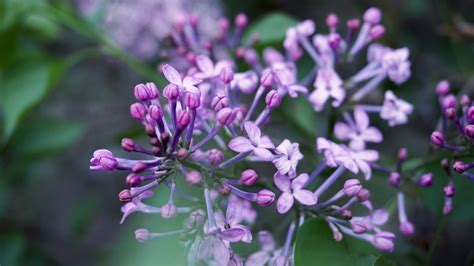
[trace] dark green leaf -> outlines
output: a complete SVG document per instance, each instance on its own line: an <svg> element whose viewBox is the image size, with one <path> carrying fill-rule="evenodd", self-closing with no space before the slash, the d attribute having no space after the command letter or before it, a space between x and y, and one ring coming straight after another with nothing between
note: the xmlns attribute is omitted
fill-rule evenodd
<svg viewBox="0 0 474 266"><path fill-rule="evenodd" d="M397 264L393 261L389 259L385 256L383 255L381 255L377 257L375 261L372 265L375 266L396 266Z"/></svg>
<svg viewBox="0 0 474 266"><path fill-rule="evenodd" d="M244 38L244 42L248 41L254 33L258 33L260 36L260 44L265 45L281 42L284 40L286 31L287 28L295 25L299 22L295 18L280 12L275 12L266 15L262 18L250 26L245 33Z"/></svg>

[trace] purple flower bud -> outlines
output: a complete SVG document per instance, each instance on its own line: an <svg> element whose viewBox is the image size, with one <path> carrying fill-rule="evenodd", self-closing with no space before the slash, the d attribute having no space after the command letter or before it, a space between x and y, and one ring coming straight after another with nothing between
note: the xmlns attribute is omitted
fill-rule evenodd
<svg viewBox="0 0 474 266"><path fill-rule="evenodd" d="M456 106L456 97L454 95L450 94L442 98L441 104L444 110L445 109L450 108L450 107L455 108Z"/></svg>
<svg viewBox="0 0 474 266"><path fill-rule="evenodd" d="M407 149L403 147L404 148L400 148L398 152L398 160L403 161L407 159L408 157L408 153Z"/></svg>
<svg viewBox="0 0 474 266"><path fill-rule="evenodd" d="M190 184L191 185L197 185L201 184L202 180L202 175L197 171L194 170L187 172L185 178L186 178L186 182Z"/></svg>
<svg viewBox="0 0 474 266"><path fill-rule="evenodd" d="M408 221L407 221L400 223L400 230L402 233L403 234L407 236L413 235L415 231L415 229L412 223Z"/></svg>
<svg viewBox="0 0 474 266"><path fill-rule="evenodd" d="M381 251L390 252L392 252L394 247L394 242L395 236L393 233L387 232L383 232L383 231L374 235L372 242L372 243L375 247Z"/></svg>
<svg viewBox="0 0 474 266"><path fill-rule="evenodd" d="M470 106L471 102L471 100L469 96L465 94L464 93L461 97L460 101L461 105L466 107Z"/></svg>
<svg viewBox="0 0 474 266"><path fill-rule="evenodd" d="M231 124L235 119L236 115L236 112L230 108L226 107L227 108L222 108L221 110L217 112L216 116L217 120L218 123L223 126Z"/></svg>
<svg viewBox="0 0 474 266"><path fill-rule="evenodd" d="M431 135L431 143L438 146L442 146L444 143L444 137L443 133L442 133L438 131L434 131Z"/></svg>
<svg viewBox="0 0 474 266"><path fill-rule="evenodd" d="M380 10L378 8L372 7L368 9L365 12L363 17L365 22L371 25L375 25L379 23L380 23L382 15Z"/></svg>
<svg viewBox="0 0 474 266"><path fill-rule="evenodd" d="M350 223L352 231L357 234L361 234L366 232L367 231L367 227L361 222L352 222Z"/></svg>
<svg viewBox="0 0 474 266"><path fill-rule="evenodd" d="M341 212L341 216L345 219L348 220L352 219L353 216L352 211L346 209Z"/></svg>
<svg viewBox="0 0 474 266"><path fill-rule="evenodd" d="M205 221L205 213L201 208L190 213L186 223L187 227L191 229L195 229L199 228L203 226Z"/></svg>
<svg viewBox="0 0 474 266"><path fill-rule="evenodd" d="M189 125L191 118L189 112L183 110L183 111L180 112L177 118L178 125L183 128L184 128L188 125Z"/></svg>
<svg viewBox="0 0 474 266"><path fill-rule="evenodd" d="M274 78L273 73L270 69L266 69L268 70L263 71L262 75L260 79L260 82L262 86L266 88L270 88L273 84L273 80Z"/></svg>
<svg viewBox="0 0 474 266"><path fill-rule="evenodd" d="M119 200L125 202L130 201L133 197L133 195L132 195L130 190L129 189L125 189L121 191L120 190L118 197L119 195Z"/></svg>
<svg viewBox="0 0 474 266"><path fill-rule="evenodd" d="M231 190L231 186L228 184L222 184L219 188L219 192L220 194L225 196L229 194Z"/></svg>
<svg viewBox="0 0 474 266"><path fill-rule="evenodd" d="M337 28L339 21L337 14L331 13L327 16L326 21L327 26L331 29L333 29Z"/></svg>
<svg viewBox="0 0 474 266"><path fill-rule="evenodd" d="M228 31L229 29L229 21L225 18L220 18L218 22L218 26L221 31Z"/></svg>
<svg viewBox="0 0 474 266"><path fill-rule="evenodd" d="M149 168L149 165L143 162L139 161L140 162L136 162L132 167L132 172L137 173L143 172L144 171Z"/></svg>
<svg viewBox="0 0 474 266"><path fill-rule="evenodd" d="M333 234L333 236L334 240L338 242L342 240L343 239L343 235L342 233L338 231L334 231Z"/></svg>
<svg viewBox="0 0 474 266"><path fill-rule="evenodd" d="M108 170L112 170L116 168L118 164L118 161L110 151L105 149L98 149L100 150L96 150L93 154L93 158L90 162L94 165L100 165L103 169Z"/></svg>
<svg viewBox="0 0 474 266"><path fill-rule="evenodd" d="M330 46L334 49L338 49L340 45L341 40L340 35L335 33L331 33L328 37L328 41Z"/></svg>
<svg viewBox="0 0 474 266"><path fill-rule="evenodd" d="M346 27L351 30L356 30L358 29L360 25L360 21L357 19L351 19L346 22Z"/></svg>
<svg viewBox="0 0 474 266"><path fill-rule="evenodd" d="M377 25L372 28L371 29L369 34L372 40L377 40L381 38L384 34L385 32L385 28L381 25Z"/></svg>
<svg viewBox="0 0 474 266"><path fill-rule="evenodd" d="M357 198L359 202L363 202L367 201L370 197L370 193L368 189L362 188L357 195Z"/></svg>
<svg viewBox="0 0 474 266"><path fill-rule="evenodd" d="M184 148L180 148L177 152L177 158L180 160L184 160L187 156L188 155L188 151Z"/></svg>
<svg viewBox="0 0 474 266"><path fill-rule="evenodd" d="M228 84L233 80L234 76L234 72L231 67L224 67L221 72L219 76L221 80L224 84Z"/></svg>
<svg viewBox="0 0 474 266"><path fill-rule="evenodd" d="M217 112L226 107L229 107L230 103L229 99L227 96L223 95L217 95L213 97L210 104L211 109Z"/></svg>
<svg viewBox="0 0 474 266"><path fill-rule="evenodd" d="M446 197L451 198L455 195L455 189L454 185L450 183L451 184L449 184L443 188L443 191Z"/></svg>
<svg viewBox="0 0 474 266"><path fill-rule="evenodd" d="M253 65L257 64L259 60L259 57L256 51L252 49L245 49L243 55L243 56L245 60L248 64Z"/></svg>
<svg viewBox="0 0 474 266"><path fill-rule="evenodd" d="M467 112L467 118L470 123L473 123L474 121L474 106L473 106L469 107L469 108Z"/></svg>
<svg viewBox="0 0 474 266"><path fill-rule="evenodd" d="M171 101L175 101L179 99L180 93L179 87L177 85L173 84L169 84L164 88L163 93L164 97Z"/></svg>
<svg viewBox="0 0 474 266"><path fill-rule="evenodd" d="M166 219L168 219L176 216L177 212L177 208L176 207L172 202L168 202L168 203L162 206L161 209L161 216Z"/></svg>
<svg viewBox="0 0 474 266"><path fill-rule="evenodd" d="M401 181L401 177L399 173L397 172L392 172L389 174L388 183L391 185L395 187L399 186L399 185Z"/></svg>
<svg viewBox="0 0 474 266"><path fill-rule="evenodd" d="M272 108L273 109L281 105L281 97L276 90L272 90L268 92L265 98L265 101L268 108Z"/></svg>
<svg viewBox="0 0 474 266"><path fill-rule="evenodd" d="M144 242L150 239L151 237L151 233L146 229L137 229L135 232L135 236L136 240L140 242Z"/></svg>
<svg viewBox="0 0 474 266"><path fill-rule="evenodd" d="M443 96L449 93L450 89L450 84L447 80L443 80L439 82L436 87L436 94L439 96Z"/></svg>
<svg viewBox="0 0 474 266"><path fill-rule="evenodd" d="M128 152L131 152L135 150L135 143L132 139L128 138L123 138L121 142L122 149Z"/></svg>
<svg viewBox="0 0 474 266"><path fill-rule="evenodd" d="M148 100L155 99L159 97L159 93L157 88L155 84L153 82L149 82L145 84L139 84L135 86L134 91L134 95L137 100L145 101Z"/></svg>
<svg viewBox="0 0 474 266"><path fill-rule="evenodd" d="M258 175L255 170L251 169L248 169L242 172L239 180L240 182L241 183L247 186L251 186L255 184L258 179Z"/></svg>
<svg viewBox="0 0 474 266"><path fill-rule="evenodd" d="M465 134L470 138L474 138L474 125L466 125L464 129Z"/></svg>
<svg viewBox="0 0 474 266"><path fill-rule="evenodd" d="M201 103L200 100L200 95L196 93L187 91L188 92L185 92L183 101L186 106L191 109L195 109L199 107Z"/></svg>
<svg viewBox="0 0 474 266"><path fill-rule="evenodd" d="M424 187L430 187L433 183L433 174L431 173L428 173L421 175L418 181L418 185L419 184Z"/></svg>
<svg viewBox="0 0 474 266"><path fill-rule="evenodd" d="M248 24L248 18L245 14L241 13L239 13L235 18L235 23L236 27L241 28L243 28L247 26Z"/></svg>
<svg viewBox="0 0 474 266"><path fill-rule="evenodd" d="M126 178L126 182L128 186L132 187L136 187L140 185L142 181L142 177L134 173L130 173Z"/></svg>
<svg viewBox="0 0 474 266"><path fill-rule="evenodd" d="M350 197L352 197L356 195L361 191L362 187L362 186L359 180L357 179L349 179L345 181L343 190L346 195Z"/></svg>
<svg viewBox="0 0 474 266"><path fill-rule="evenodd" d="M198 16L194 15L191 15L189 21L190 25L194 27L198 25L199 24L199 20Z"/></svg>
<svg viewBox="0 0 474 266"><path fill-rule="evenodd" d="M152 119L156 121L157 121L161 120L163 116L163 112L160 106L154 105L150 105L149 110L149 114L151 118Z"/></svg>
<svg viewBox="0 0 474 266"><path fill-rule="evenodd" d="M457 118L457 114L455 108L450 107L446 109L445 110L445 117L451 120L453 120Z"/></svg>
<svg viewBox="0 0 474 266"><path fill-rule="evenodd" d="M263 206L268 206L272 204L275 198L275 193L271 191L266 189L262 189L257 193L257 197L256 200L258 205Z"/></svg>
<svg viewBox="0 0 474 266"><path fill-rule="evenodd" d="M140 103L135 103L130 106L130 113L132 117L133 118L142 121L144 120L147 112L146 108Z"/></svg>
<svg viewBox="0 0 474 266"><path fill-rule="evenodd" d="M461 173L465 172L468 168L468 165L463 162L459 161L457 161L453 164L453 168L456 172Z"/></svg>
<svg viewBox="0 0 474 266"><path fill-rule="evenodd" d="M208 159L211 164L215 166L218 165L223 162L224 158L223 152L217 149L210 149L208 153Z"/></svg>

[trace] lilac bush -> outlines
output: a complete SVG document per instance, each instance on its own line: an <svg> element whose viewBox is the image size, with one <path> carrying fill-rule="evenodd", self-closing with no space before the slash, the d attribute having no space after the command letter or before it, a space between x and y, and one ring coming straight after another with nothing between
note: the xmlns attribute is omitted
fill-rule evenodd
<svg viewBox="0 0 474 266"><path fill-rule="evenodd" d="M151 145L142 145L128 137L122 140L123 151L140 154L132 159L122 158L105 149L95 151L90 162L90 170L101 171L123 170L130 173L125 179L128 188L119 192L119 200L123 202L121 224L134 212L159 214L165 219L172 219L178 215L188 216L185 224L179 229L168 232L152 232L147 229L135 230L136 239L142 242L171 235L182 235L184 245L188 248L187 259L191 265L201 262L220 265L293 265L293 247L297 231L307 219L317 217L325 221L336 242L348 237L366 241L382 252L393 252L395 233L383 229L389 218L389 212L371 199L366 183L370 181L375 170L389 175L389 184L396 188L400 186L402 165L407 158L407 149L400 149L396 169L391 170L378 164L381 155L374 147L383 141L383 132L371 122L378 116L391 127L405 124L414 107L388 90L383 91L384 101L375 101L372 96L386 79L399 86L411 76L408 48L390 48L376 42L385 34L380 9L370 7L361 19L349 19L343 28L335 14L328 15L326 21L329 32L317 31L314 22L307 20L287 29L282 51L269 47L264 48L261 55L255 47L260 39L255 35L243 43L243 35L249 19L243 14L236 15L233 28L227 19L218 20L218 34L211 39L199 32L199 21L193 16L179 22L170 45L165 47L168 61L159 67L167 83L161 90L152 82L136 85L134 89L135 102L130 107L130 115L141 124ZM316 136L313 154L303 154L298 143L286 138L280 141L271 133L272 117L283 101L293 101L302 97L318 112L332 109L337 120L331 127L331 134ZM268 208L276 219L286 218L284 243L278 243L272 234L282 234L271 228L255 232L254 225L263 208ZM463 103L463 116L458 118L455 111L449 111L450 120L463 129L460 134L472 138L473 109ZM401 232L406 235L413 234L415 229L406 214L404 191L397 191L398 217ZM154 195L153 189L164 185L169 188L169 199L163 206L152 206L142 202ZM256 239L260 244L259 249L247 257L237 254L233 247L236 242L250 243ZM454 151L461 149L447 143L442 132L434 132L432 143ZM454 168L473 178L467 171L474 164L456 162ZM433 180L429 173L419 177L419 185L429 186ZM306 74L299 66L303 58L310 58L312 65ZM303 156L311 158L315 165L301 167ZM183 197L188 204L176 207L174 197ZM273 176L265 174L261 166L273 165ZM452 104L443 93L439 102L451 108ZM449 199L454 193L454 188L445 190ZM300 168L314 169L305 174ZM181 179L189 185L177 185ZM365 61L361 68L357 61Z"/></svg>

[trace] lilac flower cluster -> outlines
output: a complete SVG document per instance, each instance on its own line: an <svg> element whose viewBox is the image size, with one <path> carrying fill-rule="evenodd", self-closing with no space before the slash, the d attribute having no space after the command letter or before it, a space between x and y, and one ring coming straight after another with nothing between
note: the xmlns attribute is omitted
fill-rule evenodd
<svg viewBox="0 0 474 266"><path fill-rule="evenodd" d="M474 168L474 162L470 161L461 161L466 156L472 156L472 145L474 138L474 106L470 97L466 94L461 95L459 100L455 95L451 93L450 83L445 80L438 82L436 89L436 93L438 97L439 106L442 113L436 130L431 135L431 143L439 149L448 151L447 156L440 162L449 179L443 190L445 198L443 213L447 215L452 211L452 199L455 195L455 184L452 169L459 174L474 181L474 173L470 169Z"/></svg>
<svg viewBox="0 0 474 266"><path fill-rule="evenodd" d="M122 223L131 213L139 212L160 214L165 220L181 214L189 215L184 227L174 231L157 233L142 229L136 230L136 239L140 241L177 234L183 235L188 249L188 262L193 265L200 261L222 265L254 265L292 265L292 246L296 231L309 217L320 217L326 221L337 242L346 235L367 241L381 251L393 251L395 234L382 230L389 217L387 210L374 208L369 191L357 177L361 175L365 181L369 181L380 154L367 146L383 141L382 132L370 123L369 113L376 113L391 126L405 123L413 108L410 104L398 98L390 91L386 91L382 105L370 105L365 98L387 78L399 85L411 75L407 48L393 49L374 43L385 33L381 23L381 11L372 7L365 12L362 24L356 19L347 20L345 36L340 31L338 16L332 13L327 18L328 34L316 33L313 21L306 20L287 30L283 54L273 48L265 48L261 57L251 45L259 39L243 44L241 38L248 23L247 17L242 14L236 16L232 30L228 19L219 20L219 33L216 39L206 40L197 32L198 21L192 19L178 27L169 52L171 62L161 65L161 72L169 83L160 91L154 83L138 84L134 89L135 102L130 107L130 115L141 123L150 140L150 147L143 146L128 138L121 140L124 151L141 154L143 159L127 159L119 157L104 149L95 151L90 162L92 170L123 170L131 172L125 179L128 187L119 193L119 200L124 201ZM298 144L286 138L277 145L270 130L266 130L274 110L278 108L287 94L289 98L304 97L318 112L326 108L336 109L338 122L334 125L334 134L317 137L315 149L323 156L310 155L318 163L310 173L303 173L298 167L303 157ZM269 208L276 199L276 216L283 214L290 217L286 239L280 248L269 230L256 233L261 249L245 259L235 253L232 244L237 242L250 243L253 239L252 226L260 214L254 209L255 205ZM361 70L351 74L343 81L336 69L337 64L353 62L367 48L367 63ZM153 196L153 189L165 183L170 190L168 201L160 208L141 202ZM297 66L305 51L315 64L302 80L297 80ZM413 231L413 227L406 217L402 193L398 202L402 232L409 233ZM271 178L262 174L257 166L253 168L242 167L249 164L273 164L276 170ZM197 197L186 192L189 188L177 186L180 177L203 196ZM175 206L175 196L181 196L189 202L188 206ZM231 166L241 172L239 177L229 175ZM355 205L363 206L363 212L352 213ZM184 59L186 63L175 68L172 63ZM333 137L349 144L335 143ZM189 25L192 32L180 31ZM245 65L247 70L242 71L236 65ZM311 93L309 87L312 81L314 89Z"/></svg>

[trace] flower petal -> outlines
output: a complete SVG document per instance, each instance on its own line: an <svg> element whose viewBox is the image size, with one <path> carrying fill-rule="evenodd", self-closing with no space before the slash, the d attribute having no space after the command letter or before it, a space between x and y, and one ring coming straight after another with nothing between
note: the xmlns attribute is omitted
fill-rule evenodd
<svg viewBox="0 0 474 266"><path fill-rule="evenodd" d="M377 128L373 127L370 127L368 128L362 132L361 136L365 141L370 142L378 143L382 141L383 140L383 136L382 134Z"/></svg>
<svg viewBox="0 0 474 266"><path fill-rule="evenodd" d="M315 194L311 191L302 189L299 189L294 191L293 195L296 200L302 204L305 205L309 206L314 205L317 203L317 198Z"/></svg>
<svg viewBox="0 0 474 266"><path fill-rule="evenodd" d="M234 227L229 229L223 230L219 232L219 236L224 240L226 240L230 242L237 242L241 241L244 236L245 236L246 232L244 229L236 227Z"/></svg>
<svg viewBox="0 0 474 266"><path fill-rule="evenodd" d="M177 70L168 64L166 64L162 67L162 71L166 79L171 83L175 84L179 86L182 85L182 80L181 76Z"/></svg>
<svg viewBox="0 0 474 266"><path fill-rule="evenodd" d="M274 157L274 155L267 149L258 147L253 150L254 155L265 161L271 161Z"/></svg>
<svg viewBox="0 0 474 266"><path fill-rule="evenodd" d="M252 122L248 121L247 120L244 124L245 131L246 131L248 136L251 141L258 144L260 143L261 133L259 127Z"/></svg>
<svg viewBox="0 0 474 266"><path fill-rule="evenodd" d="M297 177L291 181L291 188L294 189L300 189L305 185L308 180L309 177L307 173L302 173L304 174L301 174Z"/></svg>
<svg viewBox="0 0 474 266"><path fill-rule="evenodd" d="M227 223L228 223L231 225L235 225L239 223L242 219L242 207L234 202L230 202L227 207L226 216Z"/></svg>
<svg viewBox="0 0 474 266"><path fill-rule="evenodd" d="M258 143L258 147L262 148L273 149L275 147L271 140L268 136L263 136L260 138L260 142Z"/></svg>
<svg viewBox="0 0 474 266"><path fill-rule="evenodd" d="M279 173L283 175L288 173L289 172L291 167L291 163L287 158L287 157L283 155L277 158L272 161Z"/></svg>
<svg viewBox="0 0 474 266"><path fill-rule="evenodd" d="M288 212L289 209L293 206L294 202L294 200L293 195L287 192L284 192L279 198L277 202L277 211L282 214Z"/></svg>
<svg viewBox="0 0 474 266"><path fill-rule="evenodd" d="M186 76L183 81L183 86L187 89L189 87L194 87L199 84L203 82L201 81L203 80L189 76Z"/></svg>
<svg viewBox="0 0 474 266"><path fill-rule="evenodd" d="M291 186L291 182L289 177L285 175L279 174L277 171L274 176L274 182L277 187L283 192L287 192L290 190Z"/></svg>
<svg viewBox="0 0 474 266"><path fill-rule="evenodd" d="M389 213L384 209L376 209L372 214L372 223L375 225L379 226L384 224L388 221L389 217Z"/></svg>
<svg viewBox="0 0 474 266"><path fill-rule="evenodd" d="M353 133L353 129L348 125L345 123L341 122L337 122L334 127L334 133L336 137L340 140L346 140L350 139L351 133Z"/></svg>
<svg viewBox="0 0 474 266"><path fill-rule="evenodd" d="M354 116L355 122L359 130L362 131L368 127L369 125L369 118L366 112L360 108L356 108L354 111Z"/></svg>
<svg viewBox="0 0 474 266"><path fill-rule="evenodd" d="M245 262L245 266L261 266L266 264L270 259L270 255L265 251L259 251L250 255L246 261Z"/></svg>
<svg viewBox="0 0 474 266"><path fill-rule="evenodd" d="M228 147L232 150L239 153L251 151L255 148L254 147L251 143L250 140L244 137L240 136L239 136L237 137L236 137L229 142Z"/></svg>
<svg viewBox="0 0 474 266"><path fill-rule="evenodd" d="M214 64L209 57L208 57L204 55L200 55L196 57L196 64L201 71L207 74L213 74L214 70Z"/></svg>

